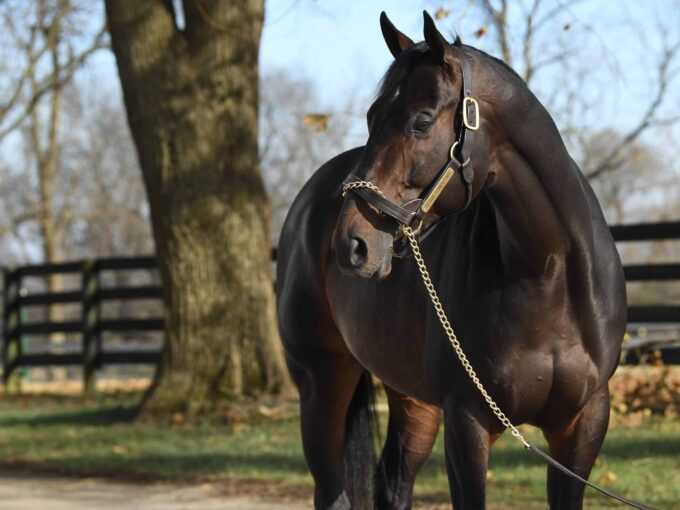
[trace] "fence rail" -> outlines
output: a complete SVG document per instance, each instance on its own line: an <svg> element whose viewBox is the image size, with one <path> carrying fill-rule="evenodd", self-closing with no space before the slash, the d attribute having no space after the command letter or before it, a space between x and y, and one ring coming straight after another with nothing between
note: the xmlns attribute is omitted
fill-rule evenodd
<svg viewBox="0 0 680 510"><path fill-rule="evenodd" d="M102 306L109 300L127 301L145 299L159 300L162 290L159 285L125 286L110 288L101 288L101 273L105 271L136 270L157 270L156 257L119 257L113 258L40 265L32 265L4 270L4 318L2 360L3 366L3 379L6 384L16 369L22 367L81 365L83 369L84 384L87 392L93 389L96 370L104 365L121 364L157 364L160 360L160 351L156 349L105 352L102 338L103 333L163 331L165 321L161 318L128 318L102 319ZM76 353L25 353L21 339L27 335L48 335L57 333L75 333L81 335L81 350ZM23 280L28 277L46 277L65 274L80 275L80 288L72 291L27 293ZM80 305L80 316L77 320L29 322L25 320L24 309L33 306L68 305Z"/></svg>
<svg viewBox="0 0 680 510"><path fill-rule="evenodd" d="M160 285L123 286L108 288L101 287L101 273L105 271L138 270L157 270L156 257L118 257L53 264L23 266L4 270L4 320L2 356L3 376L5 384L18 367L82 365L86 391L93 389L96 370L104 365L125 364L158 364L161 354L159 349L106 351L102 337L103 333L163 331L164 321L161 317L143 319L131 318L103 319L101 313L102 305L108 301L159 300L163 294ZM680 240L680 221L670 222L612 226L611 230L616 242ZM75 353L23 353L21 338L26 335L47 335L55 333L75 333L81 335L81 350ZM680 280L680 262L676 263L626 265L624 269L627 282ZM680 327L680 306L671 306L659 303L648 306L629 306L629 323L676 324ZM57 274L80 274L80 289L67 291L27 293L23 284L26 277L47 277ZM26 322L22 311L28 307L62 305L79 304L81 308L79 320L59 321ZM653 349L659 349L664 362L680 364L680 347L662 343L653 345ZM625 357L625 363L636 363L648 353L650 346L642 342L634 342ZM276 261L276 249L272 249L272 259Z"/></svg>
<svg viewBox="0 0 680 510"><path fill-rule="evenodd" d="M655 242L671 240L680 240L680 221L611 226L611 231L614 238L618 243L635 242ZM680 346L671 342L666 338L660 341L640 339L628 345L624 345L624 353L623 362L627 364L637 364L652 352L665 364L680 364ZM658 303L654 305L633 305L628 307L628 318L629 326L637 324L671 324L677 327L675 341L680 327L680 306ZM680 280L680 261L676 263L636 264L624 266L624 271L627 282L653 281L669 281Z"/></svg>

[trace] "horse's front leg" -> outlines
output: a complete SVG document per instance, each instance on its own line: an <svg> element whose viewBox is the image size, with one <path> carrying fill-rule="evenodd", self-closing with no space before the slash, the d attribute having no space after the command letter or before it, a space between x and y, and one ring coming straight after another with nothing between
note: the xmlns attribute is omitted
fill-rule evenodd
<svg viewBox="0 0 680 510"><path fill-rule="evenodd" d="M495 431L490 432L487 423L489 419L488 413L469 407L455 399L448 399L444 409L445 445L447 470L450 488L455 510L481 510L485 508L486 485L489 451L491 446L501 434Z"/></svg>
<svg viewBox="0 0 680 510"><path fill-rule="evenodd" d="M300 414L303 449L307 463L315 482L314 501L315 508L319 510L350 510L350 502L344 491L343 452L346 431L345 424L348 409L358 382L363 370L349 354L343 355L322 352L318 351L309 357L318 361L303 369L289 360L289 368L300 394Z"/></svg>
<svg viewBox="0 0 680 510"><path fill-rule="evenodd" d="M583 478L587 479L602 445L607 431L610 411L610 398L606 383L600 391L596 392L583 408L578 416L566 427L554 430L543 429L544 435L548 441L551 455L559 462ZM548 471L548 493L549 509L554 510L582 510L583 502L585 486L580 482L562 473L550 465Z"/></svg>
<svg viewBox="0 0 680 510"><path fill-rule="evenodd" d="M386 440L376 475L376 505L379 510L409 510L412 505L413 487L416 475L422 465L430 453L435 442L441 421L439 408L403 395L390 388L385 386L389 404L389 420Z"/></svg>

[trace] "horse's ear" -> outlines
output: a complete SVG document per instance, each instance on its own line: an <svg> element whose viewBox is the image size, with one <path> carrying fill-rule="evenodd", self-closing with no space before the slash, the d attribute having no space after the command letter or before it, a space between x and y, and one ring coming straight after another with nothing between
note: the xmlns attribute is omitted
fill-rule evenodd
<svg viewBox="0 0 680 510"><path fill-rule="evenodd" d="M434 21L427 11L423 11L424 21L424 37L428 46L434 54L438 62L443 65L453 66L455 62L451 45L441 33L437 29Z"/></svg>
<svg viewBox="0 0 680 510"><path fill-rule="evenodd" d="M413 45L414 43L409 37L399 31L388 18L385 12L383 11L380 16L380 23L383 36L390 51L395 58L406 49Z"/></svg>

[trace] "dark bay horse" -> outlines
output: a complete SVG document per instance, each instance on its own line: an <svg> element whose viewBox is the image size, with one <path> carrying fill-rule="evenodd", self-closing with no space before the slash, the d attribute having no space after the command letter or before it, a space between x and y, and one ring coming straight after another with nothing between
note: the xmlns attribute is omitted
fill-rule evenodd
<svg viewBox="0 0 680 510"><path fill-rule="evenodd" d="M368 115L369 135L366 145L337 156L319 169L300 192L288 216L280 239L277 274L280 331L290 370L300 392L302 440L306 459L315 482L316 509L410 509L415 475L428 455L437 434L443 408L446 464L455 509L484 509L488 451L505 428L487 406L458 361L430 303L412 257L394 258L403 242L397 221L365 197L370 192L393 204L420 204L447 163L465 143L452 178L440 186L437 199L420 218L428 234L420 246L436 289L465 351L487 390L514 424L529 423L543 429L552 457L587 479L606 433L610 408L607 382L617 366L626 320L625 282L617 251L593 192L569 154L548 112L509 66L472 47L448 43L425 14L425 41L416 44L394 27L383 13L380 27L394 59ZM368 411L371 373L384 382L389 404L389 422L382 455L375 466ZM582 509L583 485L548 467L548 500L551 509ZM378 191L341 193L348 177ZM467 92L475 96L472 120L460 110L472 104ZM470 83L463 85L466 67Z"/></svg>

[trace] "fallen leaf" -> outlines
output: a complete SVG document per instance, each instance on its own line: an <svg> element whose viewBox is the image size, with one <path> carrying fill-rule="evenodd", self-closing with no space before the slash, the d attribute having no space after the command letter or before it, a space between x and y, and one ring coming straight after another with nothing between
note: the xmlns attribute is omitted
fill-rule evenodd
<svg viewBox="0 0 680 510"><path fill-rule="evenodd" d="M617 475L610 470L608 470L602 475L601 475L600 479L602 483L612 483L619 479L618 478Z"/></svg>
<svg viewBox="0 0 680 510"><path fill-rule="evenodd" d="M488 33L488 28L485 26L481 26L474 34L475 38L479 39L486 35L487 31Z"/></svg>

